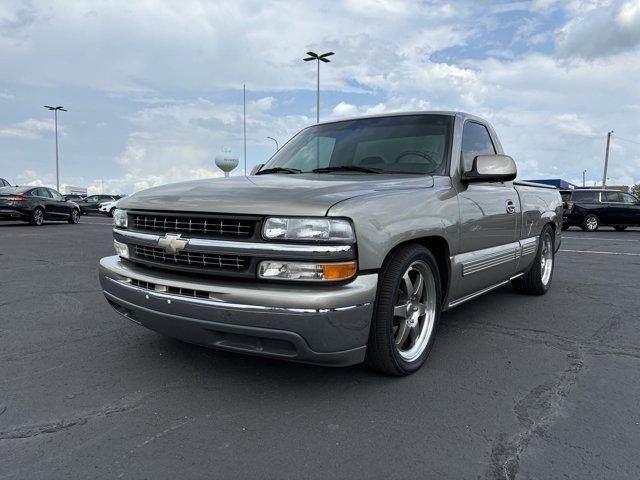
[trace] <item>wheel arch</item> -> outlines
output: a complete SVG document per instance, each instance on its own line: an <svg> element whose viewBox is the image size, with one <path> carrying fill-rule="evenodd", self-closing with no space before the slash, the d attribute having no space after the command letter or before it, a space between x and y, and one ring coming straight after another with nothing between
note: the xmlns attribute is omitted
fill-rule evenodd
<svg viewBox="0 0 640 480"><path fill-rule="evenodd" d="M448 242L443 236L431 235L429 236L417 237L405 240L395 245L386 255L383 263L387 261L395 252L404 247L411 244L417 244L426 248L432 253L436 260L438 267L441 284L443 305L449 291L449 284L451 276L450 249Z"/></svg>

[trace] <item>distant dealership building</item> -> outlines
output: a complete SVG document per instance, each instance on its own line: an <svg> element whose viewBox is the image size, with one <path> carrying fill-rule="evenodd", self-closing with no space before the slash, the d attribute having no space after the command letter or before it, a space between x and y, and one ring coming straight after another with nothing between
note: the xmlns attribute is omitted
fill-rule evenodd
<svg viewBox="0 0 640 480"><path fill-rule="evenodd" d="M575 189L580 187L567 181L560 179L538 179L534 180L526 180L524 181L549 185L556 187L560 189Z"/></svg>
<svg viewBox="0 0 640 480"><path fill-rule="evenodd" d="M544 184L552 186L564 190L569 190L581 188L590 189L601 189L601 186L588 186L582 187L561 179L538 179L534 180L524 180L530 182ZM624 185L607 185L605 189L612 190L616 190L624 192L629 192L631 187Z"/></svg>

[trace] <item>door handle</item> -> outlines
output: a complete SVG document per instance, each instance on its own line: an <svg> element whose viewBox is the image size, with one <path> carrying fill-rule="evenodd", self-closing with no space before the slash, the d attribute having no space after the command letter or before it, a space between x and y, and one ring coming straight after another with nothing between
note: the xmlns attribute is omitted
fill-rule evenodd
<svg viewBox="0 0 640 480"><path fill-rule="evenodd" d="M507 202L506 200L506 210L508 214L514 214L516 211L516 207L513 201L512 200L508 200Z"/></svg>

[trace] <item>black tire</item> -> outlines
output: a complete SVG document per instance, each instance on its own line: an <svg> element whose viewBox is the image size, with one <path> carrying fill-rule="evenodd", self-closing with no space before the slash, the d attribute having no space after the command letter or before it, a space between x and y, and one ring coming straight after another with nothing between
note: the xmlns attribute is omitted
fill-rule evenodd
<svg viewBox="0 0 640 480"><path fill-rule="evenodd" d="M593 214L587 214L584 219L581 227L583 231L593 232L599 229L599 220L597 216Z"/></svg>
<svg viewBox="0 0 640 480"><path fill-rule="evenodd" d="M614 226L614 229L617 231L625 231L627 228L627 226Z"/></svg>
<svg viewBox="0 0 640 480"><path fill-rule="evenodd" d="M69 216L67 220L69 224L78 224L80 220L80 213L78 209L74 208Z"/></svg>
<svg viewBox="0 0 640 480"><path fill-rule="evenodd" d="M389 375L402 376L412 374L420 368L430 353L435 338L441 312L442 290L437 262L429 250L417 244L412 244L399 249L388 257L381 268L377 294L367 348L365 362L370 368ZM420 292L432 291L434 299L424 297L429 303L429 313L419 317L416 312L417 323L407 329L416 327L419 332L425 331L424 339L420 344L416 357L409 361L404 358L396 346L394 329L401 328L393 323L397 318L394 314L394 308L399 300L398 296L402 281L405 286L403 277L414 265L418 265L429 277L424 279L423 285L430 284L428 289ZM430 327L426 327L427 317L431 318ZM408 336L410 342L414 341Z"/></svg>
<svg viewBox="0 0 640 480"><path fill-rule="evenodd" d="M521 293L532 295L544 295L548 290L552 280L555 263L555 237L553 229L547 224L541 233L537 252L535 258L531 267L526 274L512 281L512 284L515 290ZM544 274L545 270L541 261L544 254L548 260L549 253L551 260L550 272L547 278ZM549 243L544 243L547 239Z"/></svg>
<svg viewBox="0 0 640 480"><path fill-rule="evenodd" d="M109 217L113 217L113 215L116 209L117 208L113 207L109 210L108 215Z"/></svg>
<svg viewBox="0 0 640 480"><path fill-rule="evenodd" d="M40 226L43 224L44 220L44 210L40 207L36 207L33 211L31 215L31 217L29 221L30 224L36 226Z"/></svg>
<svg viewBox="0 0 640 480"><path fill-rule="evenodd" d="M569 225L564 224L561 226L561 230L563 231L567 231L570 227Z"/></svg>

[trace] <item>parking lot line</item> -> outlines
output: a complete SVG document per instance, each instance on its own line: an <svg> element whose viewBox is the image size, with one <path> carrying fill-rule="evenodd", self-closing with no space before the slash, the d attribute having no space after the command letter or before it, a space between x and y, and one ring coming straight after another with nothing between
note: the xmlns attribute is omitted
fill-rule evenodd
<svg viewBox="0 0 640 480"><path fill-rule="evenodd" d="M624 239L608 237L589 237L569 236L563 235L562 238L565 239L588 240L614 241L631 242L639 242L640 240L636 239Z"/></svg>
<svg viewBox="0 0 640 480"><path fill-rule="evenodd" d="M613 252L603 251L580 250L566 249L560 249L559 252L578 253L603 254L610 255L635 256L640 256L640 253Z"/></svg>

